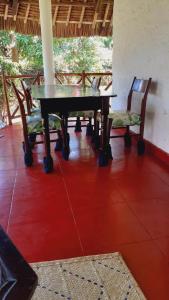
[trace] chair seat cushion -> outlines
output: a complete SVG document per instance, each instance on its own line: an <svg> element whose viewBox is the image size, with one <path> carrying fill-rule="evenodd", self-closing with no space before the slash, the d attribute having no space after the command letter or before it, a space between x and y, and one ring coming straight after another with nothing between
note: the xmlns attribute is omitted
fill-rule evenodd
<svg viewBox="0 0 169 300"><path fill-rule="evenodd" d="M71 112L69 113L69 117L88 117L86 118L92 117L90 118L94 117L94 112L92 111L74 111L76 112Z"/></svg>
<svg viewBox="0 0 169 300"><path fill-rule="evenodd" d="M31 133L36 133L41 132L43 131L43 127L42 120L40 115L32 114L34 115L27 116L26 119L28 127L28 131L29 135Z"/></svg>
<svg viewBox="0 0 169 300"><path fill-rule="evenodd" d="M33 108L31 111L31 115L39 115L37 114L41 115L41 111L40 108Z"/></svg>
<svg viewBox="0 0 169 300"><path fill-rule="evenodd" d="M89 118L90 117L94 117L94 112L92 111L74 111L69 113L69 117L85 117ZM31 115L39 115L40 117L41 113L41 112L39 108L35 108L31 111ZM59 116L59 113L55 113L58 114Z"/></svg>
<svg viewBox="0 0 169 300"><path fill-rule="evenodd" d="M28 127L28 133L35 133L42 132L44 128L40 112L39 111L35 113L34 113L26 118L27 123ZM61 128L60 123L60 121L57 116L53 114L49 114L49 129L52 130L59 130Z"/></svg>
<svg viewBox="0 0 169 300"><path fill-rule="evenodd" d="M112 127L122 127L129 126L140 125L141 121L140 115L136 113L125 111L115 111L109 114L109 118L113 119L112 120Z"/></svg>
<svg viewBox="0 0 169 300"><path fill-rule="evenodd" d="M49 126L50 130L60 130L61 129L61 125L60 120L57 116L58 115L53 114L49 114Z"/></svg>

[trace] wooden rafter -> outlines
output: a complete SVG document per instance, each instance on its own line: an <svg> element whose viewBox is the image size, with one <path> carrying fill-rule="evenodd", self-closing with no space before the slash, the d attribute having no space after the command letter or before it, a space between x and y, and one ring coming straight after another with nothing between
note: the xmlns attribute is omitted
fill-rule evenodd
<svg viewBox="0 0 169 300"><path fill-rule="evenodd" d="M19 3L17 3L17 6L15 10L14 9L14 13L13 20L16 21L18 11L19 7Z"/></svg>
<svg viewBox="0 0 169 300"><path fill-rule="evenodd" d="M17 14L17 12L19 4L19 0L12 0L12 10L13 16L16 16Z"/></svg>
<svg viewBox="0 0 169 300"><path fill-rule="evenodd" d="M108 14L110 6L110 4L107 4L106 6L105 15L104 13L104 18L102 26L105 27Z"/></svg>
<svg viewBox="0 0 169 300"><path fill-rule="evenodd" d="M92 24L92 28L94 29L96 25L98 13L96 12L95 11L94 18Z"/></svg>
<svg viewBox="0 0 169 300"><path fill-rule="evenodd" d="M66 26L68 26L70 19L72 7L70 4L68 11L67 19L66 24Z"/></svg>
<svg viewBox="0 0 169 300"><path fill-rule="evenodd" d="M24 24L28 23L27 22L28 16L29 16L30 6L31 6L29 2L27 5L26 12L24 20Z"/></svg>
<svg viewBox="0 0 169 300"><path fill-rule="evenodd" d="M8 11L9 5L7 3L5 6L4 19L5 20L7 20L8 15Z"/></svg>
<svg viewBox="0 0 169 300"><path fill-rule="evenodd" d="M85 6L83 6L82 9L80 17L80 21L78 25L78 28L81 28L82 25L85 12Z"/></svg>
<svg viewBox="0 0 169 300"><path fill-rule="evenodd" d="M53 27L55 25L58 12L59 7L60 6L56 5L54 14L53 19Z"/></svg>
<svg viewBox="0 0 169 300"><path fill-rule="evenodd" d="M98 13L101 5L103 2L102 0L97 0L95 11ZM107 5L107 2L106 3Z"/></svg>
<svg viewBox="0 0 169 300"><path fill-rule="evenodd" d="M110 23L110 27L114 26L113 25L113 12L111 18Z"/></svg>

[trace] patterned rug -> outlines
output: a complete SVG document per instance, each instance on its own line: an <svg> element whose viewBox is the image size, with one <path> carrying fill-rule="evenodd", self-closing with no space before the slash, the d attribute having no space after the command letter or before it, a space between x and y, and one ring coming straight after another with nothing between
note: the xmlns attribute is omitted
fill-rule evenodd
<svg viewBox="0 0 169 300"><path fill-rule="evenodd" d="M58 300L62 299L69 300L106 300L110 299L117 300L144 300L146 299L119 253L113 253L111 254L97 255L56 261L37 263L31 264L38 276L39 282L32 300Z"/></svg>

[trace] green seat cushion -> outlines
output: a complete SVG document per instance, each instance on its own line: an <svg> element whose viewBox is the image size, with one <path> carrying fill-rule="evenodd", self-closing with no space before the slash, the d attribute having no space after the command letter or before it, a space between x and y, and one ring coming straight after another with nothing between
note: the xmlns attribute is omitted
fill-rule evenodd
<svg viewBox="0 0 169 300"><path fill-rule="evenodd" d="M69 113L69 117L84 117L84 115L83 111L74 111Z"/></svg>
<svg viewBox="0 0 169 300"><path fill-rule="evenodd" d="M33 108L31 111L31 115L37 115L37 114L41 115L41 111L40 108Z"/></svg>
<svg viewBox="0 0 169 300"><path fill-rule="evenodd" d="M42 120L40 115L32 114L34 115L27 116L26 119L28 127L28 131L29 135L31 133L36 133L41 132L43 131L43 127Z"/></svg>
<svg viewBox="0 0 169 300"><path fill-rule="evenodd" d="M76 112L71 112L69 113L69 117L88 117L86 118L93 117L94 116L94 112L92 111L74 111Z"/></svg>
<svg viewBox="0 0 169 300"><path fill-rule="evenodd" d="M44 131L42 130L44 129L42 120L41 115L39 112L36 112L26 118L27 123L28 127L28 133L36 133ZM60 121L57 116L53 114L49 114L49 126L50 130L59 130L61 128L60 123Z"/></svg>
<svg viewBox="0 0 169 300"><path fill-rule="evenodd" d="M61 125L60 120L57 116L58 115L53 114L49 114L49 126L50 130L60 130L61 129Z"/></svg>
<svg viewBox="0 0 169 300"><path fill-rule="evenodd" d="M115 111L109 114L109 118L113 119L112 120L112 127L122 127L129 126L140 125L141 121L140 115L139 114L126 111Z"/></svg>
<svg viewBox="0 0 169 300"><path fill-rule="evenodd" d="M94 116L94 112L92 111L74 111L69 113L69 117L89 117L87 118L92 117ZM31 112L32 115L41 115L41 112L39 108L34 108ZM58 114L59 116L59 113L55 113Z"/></svg>

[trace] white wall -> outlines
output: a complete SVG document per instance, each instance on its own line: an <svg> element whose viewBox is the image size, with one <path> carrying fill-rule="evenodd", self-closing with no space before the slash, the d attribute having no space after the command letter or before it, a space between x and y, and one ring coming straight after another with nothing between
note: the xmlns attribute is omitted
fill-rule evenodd
<svg viewBox="0 0 169 300"><path fill-rule="evenodd" d="M165 151L169 153L169 0L114 0L113 39L114 43L113 66L113 91L118 94L118 98L114 101L113 108L121 108L126 106L126 98L134 75L141 78L145 78L152 77L154 82L152 90L147 102L146 124L145 131L145 138Z"/></svg>

